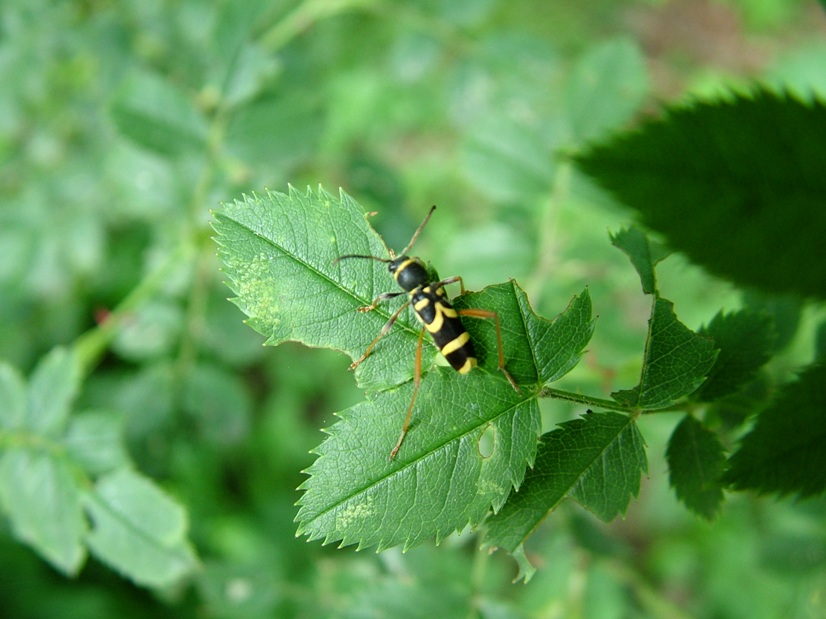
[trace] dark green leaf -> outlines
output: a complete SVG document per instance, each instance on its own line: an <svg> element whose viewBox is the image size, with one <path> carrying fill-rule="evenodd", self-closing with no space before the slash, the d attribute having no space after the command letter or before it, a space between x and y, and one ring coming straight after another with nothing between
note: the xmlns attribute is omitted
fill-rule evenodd
<svg viewBox="0 0 826 619"><path fill-rule="evenodd" d="M730 467L722 480L738 490L753 490L759 493L795 494L804 497L823 493L826 488L826 452L823 447L826 436L826 366L814 365L803 371L797 380L786 385L777 395L770 406L758 415L755 426L742 440L739 449L730 459Z"/></svg>
<svg viewBox="0 0 826 619"><path fill-rule="evenodd" d="M568 495L603 520L609 521L619 513L625 513L630 497L639 495L640 473L647 472L647 462L644 449L644 442L633 420L628 416L615 413L592 413L560 425L559 429L543 435L533 468L528 473L518 492L512 494L500 512L488 520L485 545L489 547L502 547L520 558L522 544L541 521ZM529 564L523 556L519 566L524 577L530 578Z"/></svg>
<svg viewBox="0 0 826 619"><path fill-rule="evenodd" d="M749 289L743 292L743 304L754 313L767 314L772 320L773 329L775 333L774 352L782 350L788 346L794 338L798 331L805 306L805 302L800 297L792 295L783 295L765 294L753 289Z"/></svg>
<svg viewBox="0 0 826 619"><path fill-rule="evenodd" d="M826 212L822 207L822 198L826 193L826 175L822 174L826 161L822 147L826 140L826 108L820 101L807 104L790 97L759 91L749 96L733 96L728 99L667 109L663 119L646 123L639 130L593 148L576 158L579 166L628 205L638 210L647 226L666 236L670 246L683 252L711 272L736 282L775 292L795 292L809 296L826 297L826 263L821 258L822 242L826 235Z"/></svg>
<svg viewBox="0 0 826 619"><path fill-rule="evenodd" d="M30 545L56 568L69 575L76 574L85 560L86 552L83 542L87 527L82 514L79 491L72 472L66 460L60 459L49 453L26 448L15 448L5 451L0 458L0 502L8 516L16 537Z"/></svg>
<svg viewBox="0 0 826 619"><path fill-rule="evenodd" d="M669 255L670 251L662 244L652 241L642 232L636 228L623 228L619 233L611 235L612 244L622 250L629 257L640 277L644 294L657 294L655 267L658 263Z"/></svg>
<svg viewBox="0 0 826 619"><path fill-rule="evenodd" d="M713 364L717 355L712 339L698 335L677 320L671 301L656 297L653 303L640 383L633 389L616 392L612 394L616 401L633 408L650 409L663 407L694 391L702 383Z"/></svg>
<svg viewBox="0 0 826 619"><path fill-rule="evenodd" d="M712 401L737 391L754 378L759 370L770 358L774 349L775 335L771 318L764 314L756 314L746 309L737 312L726 314L718 313L707 327L700 329L699 334L713 338L715 347L720 351L707 379L696 392L691 397L700 401Z"/></svg>
<svg viewBox="0 0 826 619"><path fill-rule="evenodd" d="M712 519L716 514L724 497L720 481L725 461L723 449L716 435L691 416L687 414L671 435L666 456L670 471L670 482L680 500L690 509L706 519Z"/></svg>
<svg viewBox="0 0 826 619"><path fill-rule="evenodd" d="M822 321L818 326L815 339L815 359L819 362L826 363L826 321Z"/></svg>

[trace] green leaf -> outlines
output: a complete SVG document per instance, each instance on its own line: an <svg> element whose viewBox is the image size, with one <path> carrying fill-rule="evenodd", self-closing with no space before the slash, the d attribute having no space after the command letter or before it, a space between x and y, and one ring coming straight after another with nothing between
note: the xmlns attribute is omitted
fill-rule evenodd
<svg viewBox="0 0 826 619"><path fill-rule="evenodd" d="M631 497L639 494L641 473L647 472L647 461L644 448L644 441L631 417L616 413L590 413L580 418L561 424L558 429L543 435L533 468L527 474L518 492L512 493L504 507L487 521L485 547L502 547L516 556L524 555L522 544L544 518L568 495L604 521L609 521L619 514L624 514ZM529 579L530 573L526 559L520 563L521 576Z"/></svg>
<svg viewBox="0 0 826 619"><path fill-rule="evenodd" d="M826 438L826 365L813 365L802 371L797 380L784 386L776 396L770 406L758 415L754 428L742 439L739 449L730 459L730 466L722 480L738 490L753 490L761 494L774 493L781 495L795 494L804 497L823 493L826 488L826 452L822 449Z"/></svg>
<svg viewBox="0 0 826 619"><path fill-rule="evenodd" d="M302 486L305 491L299 502L299 533L317 539L384 548L400 544L409 547L434 536L438 540L467 525L477 525L492 506L499 508L512 487L521 483L525 468L533 459L540 427L536 399L523 399L504 380L492 380L489 374L478 370L461 377L449 368L436 368L423 377L411 429L396 460L388 464L388 452L395 443L412 394L412 383L387 391L340 414L340 421L327 431L331 435L317 450L319 457L307 471L310 477ZM492 435L493 449L485 458L479 448L485 434Z"/></svg>
<svg viewBox="0 0 826 619"><path fill-rule="evenodd" d="M690 509L699 515L709 520L714 518L723 500L722 486L720 480L724 468L725 458L724 451L715 433L710 431L691 415L686 415L674 431L670 439L666 455L670 471L670 484L674 488L678 498Z"/></svg>
<svg viewBox="0 0 826 619"><path fill-rule="evenodd" d="M84 496L84 505L94 524L88 535L88 546L96 557L137 584L148 586L169 586L196 568L197 560L186 540L187 522L185 510L157 487L152 481L124 467L98 480L93 490Z"/></svg>
<svg viewBox="0 0 826 619"><path fill-rule="evenodd" d="M734 313L718 313L707 327L700 329L699 333L712 338L716 347L720 352L706 380L691 398L700 401L712 401L736 392L754 378L759 370L771 357L774 350L776 337L773 327L773 321L768 315L755 313L748 310L742 310Z"/></svg>
<svg viewBox="0 0 826 619"><path fill-rule="evenodd" d="M21 429L25 425L27 409L27 386L25 380L14 367L6 363L0 363L0 428L11 430Z"/></svg>
<svg viewBox="0 0 826 619"><path fill-rule="evenodd" d="M617 39L594 46L579 60L570 77L566 96L572 130L577 142L592 140L629 120L643 102L648 90L648 80L644 56L638 46L629 39Z"/></svg>
<svg viewBox="0 0 826 619"><path fill-rule="evenodd" d="M64 349L58 348L48 353L38 364L30 377L26 426L31 432L55 437L64 430L79 383L79 370L74 354Z"/></svg>
<svg viewBox="0 0 826 619"><path fill-rule="evenodd" d="M129 459L123 441L123 418L114 412L90 411L73 415L66 432L63 442L71 459L78 464L90 475L97 475L128 465Z"/></svg>
<svg viewBox="0 0 826 619"><path fill-rule="evenodd" d="M164 76L144 71L136 71L126 78L114 100L111 109L111 116L120 133L143 148L165 155L179 155L188 151L200 150L206 145L207 123L186 94Z"/></svg>
<svg viewBox="0 0 826 619"><path fill-rule="evenodd" d="M521 316L522 320L510 324L503 321L502 330L503 349L508 371L519 385L544 385L556 381L570 371L580 361L585 347L593 334L594 324L590 296L586 288L581 295L573 298L566 309L552 321L537 316L530 306L527 296L515 282L511 282L489 286L479 293L467 293L451 301L456 309L471 308L483 308L496 311L500 317ZM463 322L473 341L481 367L495 368L498 364L495 325L493 321L470 318L463 318Z"/></svg>
<svg viewBox="0 0 826 619"><path fill-rule="evenodd" d="M69 575L76 574L85 560L86 553L82 540L87 528L81 510L79 491L74 478L67 462L49 453L26 448L11 448L0 457L0 502L8 515L15 536L32 547L56 568Z"/></svg>
<svg viewBox="0 0 826 619"><path fill-rule="evenodd" d="M640 382L635 388L612 393L612 397L621 404L638 409L653 409L666 406L691 393L702 383L715 361L717 354L712 339L696 334L680 322L674 313L672 302L656 297L653 302L652 315L649 321L649 329Z"/></svg>
<svg viewBox="0 0 826 619"><path fill-rule="evenodd" d="M826 175L822 174L822 144L826 143L826 106L821 102L809 103L759 90L748 96L732 96L724 100L667 108L662 119L646 122L640 129L593 148L575 158L581 170L594 177L623 202L639 211L646 226L665 235L670 246L683 252L712 273L738 283L776 292L794 292L807 296L826 297L826 263L822 259L822 241L826 236L826 212L822 207L822 198L826 193Z"/></svg>
<svg viewBox="0 0 826 619"><path fill-rule="evenodd" d="M642 232L636 228L622 228L617 234L611 234L612 244L624 252L629 258L640 276L644 294L657 294L655 266L669 255L670 251L662 244L652 241Z"/></svg>
<svg viewBox="0 0 826 619"><path fill-rule="evenodd" d="M320 188L316 194L309 190L303 195L291 187L289 194L270 192L262 196L252 195L228 205L215 214L214 226L229 285L238 296L233 300L249 318L247 324L267 337L266 345L276 345L285 341L298 341L308 346L338 349L354 360L361 356L392 314L386 304L372 312L360 313L356 309L370 305L379 294L394 289L394 282L385 265L374 261L344 261L334 264L335 259L344 254L367 254L386 257L390 254L380 238L367 224L363 211L343 191L337 199ZM387 336L383 338L371 356L356 369L355 376L360 386L369 389L388 387L412 378L411 344L417 340L419 327L412 325L412 316L402 315ZM431 364L436 351L429 341L423 351L423 367Z"/></svg>

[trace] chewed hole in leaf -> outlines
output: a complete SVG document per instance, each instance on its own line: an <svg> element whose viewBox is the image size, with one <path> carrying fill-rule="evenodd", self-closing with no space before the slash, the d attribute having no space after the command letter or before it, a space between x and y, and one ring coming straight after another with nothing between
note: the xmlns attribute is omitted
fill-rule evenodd
<svg viewBox="0 0 826 619"><path fill-rule="evenodd" d="M480 436L477 445L481 457L487 459L494 455L496 447L496 427L492 424L488 424Z"/></svg>

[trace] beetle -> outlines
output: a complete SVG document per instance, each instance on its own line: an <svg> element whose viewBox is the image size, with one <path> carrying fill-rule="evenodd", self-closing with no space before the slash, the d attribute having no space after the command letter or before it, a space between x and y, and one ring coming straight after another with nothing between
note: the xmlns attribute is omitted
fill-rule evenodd
<svg viewBox="0 0 826 619"><path fill-rule="evenodd" d="M459 316L464 316L494 320L498 347L498 368L518 394L520 389L505 367L499 316L495 311L472 308L458 309L452 308L444 286L459 282L462 295L465 291L461 275L435 281L424 262L418 257L412 257L408 254L436 208L435 204L414 233L410 241L398 257L391 248L389 259L371 255L349 254L339 256L334 263L347 259L370 259L387 264L389 272L402 291L381 293L369 306L358 308L362 313L377 309L379 303L404 295L408 296L407 301L393 313L378 335L367 348L362 356L350 365L351 370L355 369L369 356L376 345L390 330L405 309L410 305L422 326L419 334L414 367L414 389L399 438L390 453L389 459L394 460L407 434L421 381L421 363L423 339L425 331L429 333L438 349L454 369L461 374L466 374L478 365L473 343Z"/></svg>

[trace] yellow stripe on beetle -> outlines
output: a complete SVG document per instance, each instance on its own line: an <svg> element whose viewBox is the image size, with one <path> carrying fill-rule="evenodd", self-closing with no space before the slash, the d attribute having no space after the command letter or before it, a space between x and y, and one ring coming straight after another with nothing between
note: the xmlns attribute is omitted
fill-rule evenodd
<svg viewBox="0 0 826 619"><path fill-rule="evenodd" d="M444 345L441 349L442 354L446 356L460 349L467 343L469 339L469 335L466 330L453 340Z"/></svg>

